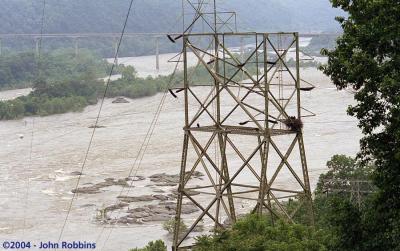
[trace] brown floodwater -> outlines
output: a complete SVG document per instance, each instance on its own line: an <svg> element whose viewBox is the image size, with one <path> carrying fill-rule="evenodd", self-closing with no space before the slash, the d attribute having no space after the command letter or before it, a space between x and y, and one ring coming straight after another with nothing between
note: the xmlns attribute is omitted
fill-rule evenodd
<svg viewBox="0 0 400 251"><path fill-rule="evenodd" d="M94 124L100 104L88 107L82 112L42 117L28 117L18 120L0 122L0 137L1 141L0 158L0 240L57 241L72 197L71 191L75 186L78 178L70 173L80 170L92 132L88 127ZM158 95L132 100L128 103L113 104L111 99L105 100L99 123L103 127L96 130L80 184L96 183L108 178L127 178L163 94ZM318 87L314 91L302 95L303 106L317 114L317 116L304 119L304 138L311 182L314 187L320 174L326 170L325 164L333 154L342 154L355 155L358 151L361 134L354 119L346 115L346 106L354 102L353 95L344 91L337 91L327 78L315 69L303 69L302 78L313 83ZM115 203L116 199L122 188L118 186L105 187L99 194L79 194L73 202L72 209L61 240L77 240L97 243L98 250L107 242L103 250L127 250L133 247L145 245L150 240L163 239L170 244L170 238L158 221L141 225L118 226L112 227L98 224L95 219L98 209ZM151 141L136 174L146 176L164 172L176 175L179 171L183 133L183 99L175 99L168 95ZM148 179L134 184L130 191L129 195L153 194L155 188L150 186ZM9 99L30 91L24 90L0 92L0 99ZM208 89L198 86L198 92L207 93ZM290 187L283 179L280 185ZM160 187L167 192L173 187Z"/></svg>

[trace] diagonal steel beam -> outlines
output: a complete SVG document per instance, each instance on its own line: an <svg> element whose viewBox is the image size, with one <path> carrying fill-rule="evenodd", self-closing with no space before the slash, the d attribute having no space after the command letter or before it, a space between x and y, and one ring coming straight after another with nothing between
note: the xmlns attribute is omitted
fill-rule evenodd
<svg viewBox="0 0 400 251"><path fill-rule="evenodd" d="M217 97L222 89L225 89L232 97L249 117L260 129L264 129L263 128L254 117L241 102L226 86L223 86L223 88L217 91L219 92L215 95ZM207 70L213 77L216 81L220 83L224 83L226 81L224 81L214 72L200 56L199 54L193 46L189 43L187 45L193 52L198 58L200 60Z"/></svg>
<svg viewBox="0 0 400 251"><path fill-rule="evenodd" d="M212 140L208 142L207 147L207 148L203 148L199 142L197 140L192 134L189 134L189 136L193 141L194 144L200 149L202 156L206 157L207 159L218 174L218 175L222 175L222 174L217 166L207 153L207 150L210 145L211 145ZM218 133L214 132L212 138L213 140L217 134ZM197 166L199 161L200 163L200 160L199 160L195 162L197 163Z"/></svg>
<svg viewBox="0 0 400 251"><path fill-rule="evenodd" d="M245 159L243 155L231 140L228 136L227 138L227 141L237 154L242 160L243 161L245 161ZM248 163L247 166L257 179L260 181L261 179L260 177L252 166Z"/></svg>
<svg viewBox="0 0 400 251"><path fill-rule="evenodd" d="M200 105L200 110L201 108L205 110L206 112L214 122L214 123L218 123L217 122L215 118L214 115L213 115L207 110L209 109L205 107L204 104L191 89L192 88L188 88L188 90L195 99ZM213 87L212 91L212 93L214 89Z"/></svg>
<svg viewBox="0 0 400 251"><path fill-rule="evenodd" d="M198 223L207 213L217 200L218 199L216 195L215 197L209 204L205 209L203 212L196 220L188 230L177 244L177 246L181 246L180 245L186 238L192 230L196 227ZM262 144L261 144L256 147L256 148L246 160L240 168L235 173L230 179L223 187L221 190L221 194L222 193L226 190L239 174L247 164L254 156L258 151Z"/></svg>
<svg viewBox="0 0 400 251"><path fill-rule="evenodd" d="M297 134L296 136L293 140L288 149L285 155L284 154L284 158L281 158L281 161L276 170L272 176L268 184L269 187L271 187L276 178L284 164L285 164L285 161L289 156L293 150L294 147L297 141Z"/></svg>
<svg viewBox="0 0 400 251"><path fill-rule="evenodd" d="M284 156L272 139L271 138L270 143L275 150L278 154L282 160L283 161L284 161L289 170L295 178L297 181L302 187L306 192L307 190L307 189L304 184L301 180L297 174L293 169L287 160L288 156ZM296 142L298 138L296 134L295 142Z"/></svg>

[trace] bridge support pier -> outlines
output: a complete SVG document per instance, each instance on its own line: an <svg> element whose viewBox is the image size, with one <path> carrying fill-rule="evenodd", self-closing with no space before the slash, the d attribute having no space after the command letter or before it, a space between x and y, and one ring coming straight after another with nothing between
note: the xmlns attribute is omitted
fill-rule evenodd
<svg viewBox="0 0 400 251"><path fill-rule="evenodd" d="M76 57L78 57L79 53L79 40L80 39L76 38L74 40L75 56Z"/></svg>
<svg viewBox="0 0 400 251"><path fill-rule="evenodd" d="M241 37L240 40L240 55L242 62L244 59L244 37Z"/></svg>
<svg viewBox="0 0 400 251"><path fill-rule="evenodd" d="M40 40L41 39L36 37L35 40L35 55L38 56L39 56L39 52L40 48L39 49L40 44L39 46Z"/></svg>
<svg viewBox="0 0 400 251"><path fill-rule="evenodd" d="M159 60L159 37L156 37L156 67L157 73L160 69Z"/></svg>
<svg viewBox="0 0 400 251"><path fill-rule="evenodd" d="M115 38L114 41L115 41L114 43L114 47L115 63L117 67L118 65L118 45L119 41L118 39L120 38Z"/></svg>

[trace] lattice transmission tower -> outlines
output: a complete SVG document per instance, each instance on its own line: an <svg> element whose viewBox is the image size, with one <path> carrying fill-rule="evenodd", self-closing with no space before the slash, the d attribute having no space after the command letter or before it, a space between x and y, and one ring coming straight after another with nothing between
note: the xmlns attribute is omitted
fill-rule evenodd
<svg viewBox="0 0 400 251"><path fill-rule="evenodd" d="M302 129L302 118L313 114L301 107L301 91L312 91L314 86L300 79L300 65L299 36L297 32L279 33L236 32L236 15L232 12L223 12L224 18L218 12L215 1L195 1L184 0L185 5L193 10L190 24L184 28L183 33L168 36L172 42L183 42L183 49L180 58L184 65L182 85L171 90L176 96L182 95L185 113L183 146L174 233L173 250L179 250L190 247L199 229L203 231L214 231L228 227L242 215L247 213L268 214L273 219L282 219L288 222L296 222L296 213L300 211L308 212L310 224L313 222L311 194ZM187 203L200 208L199 212L184 216L183 212ZM297 198L300 202L295 208L287 207L289 198ZM197 66L189 66L189 61L197 60ZM199 171L205 175L199 178ZM182 221L188 227L183 229Z"/></svg>

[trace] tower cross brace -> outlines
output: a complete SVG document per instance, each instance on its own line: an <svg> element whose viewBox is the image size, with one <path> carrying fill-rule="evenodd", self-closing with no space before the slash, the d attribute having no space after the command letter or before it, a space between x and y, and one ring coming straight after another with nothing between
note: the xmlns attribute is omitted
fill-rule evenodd
<svg viewBox="0 0 400 251"><path fill-rule="evenodd" d="M309 213L309 222L313 224L312 202L306 155L303 138L302 121L304 110L301 105L301 92L312 88L304 87L300 75L299 35L295 32L285 33L257 33L253 32L233 33L215 32L211 33L192 33L182 35L184 73L183 86L177 89L183 90L185 118L183 146L173 242L173 251L190 247L197 228L201 225L213 231L228 227L245 213L268 214L272 220L279 219L292 223L296 221L296 214L304 207ZM182 211L187 203L195 206L200 210L197 215L184 216ZM300 204L294 209L287 206L287 199L299 198ZM197 67L188 67L188 58L194 56L198 61ZM252 45L246 47L243 55L243 45L239 50L235 47L244 40ZM194 78L197 72L205 72L208 78ZM205 174L201 181L195 175L197 171ZM188 229L182 230L182 223L189 222Z"/></svg>

